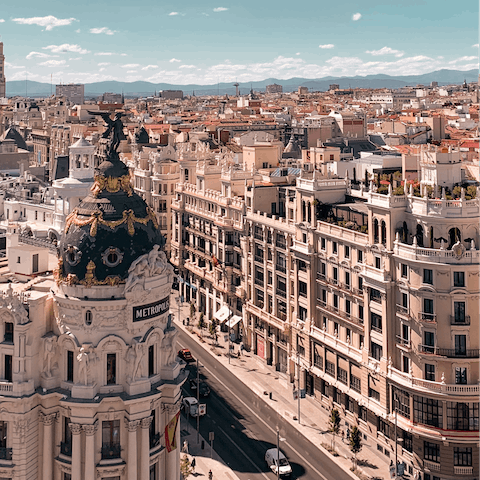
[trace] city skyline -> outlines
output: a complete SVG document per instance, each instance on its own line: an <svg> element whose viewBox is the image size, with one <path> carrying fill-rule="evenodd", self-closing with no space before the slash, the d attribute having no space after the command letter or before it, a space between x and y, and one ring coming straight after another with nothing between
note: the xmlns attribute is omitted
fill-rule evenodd
<svg viewBox="0 0 480 480"><path fill-rule="evenodd" d="M40 7L29 1L19 9L15 4L5 5L0 16L0 36L5 45L7 81L30 79L36 81L57 83L78 82L87 83L104 80L165 82L175 84L258 81L271 77L286 79L294 77L314 78L376 74L403 75L421 74L440 69L470 70L478 67L477 6L470 2L463 3L453 16L448 8L441 8L443 2L425 1L419 5L408 0L401 5L385 5L373 1L363 5L344 0L340 4L320 5L312 1L304 3L301 10L271 2L254 3L249 0L236 5L232 2L209 2L200 6L188 0L182 4L145 2L140 6L123 1L104 1L100 6L105 14L92 16L93 9L99 10L98 3L87 2L81 12L71 6L51 1Z"/></svg>

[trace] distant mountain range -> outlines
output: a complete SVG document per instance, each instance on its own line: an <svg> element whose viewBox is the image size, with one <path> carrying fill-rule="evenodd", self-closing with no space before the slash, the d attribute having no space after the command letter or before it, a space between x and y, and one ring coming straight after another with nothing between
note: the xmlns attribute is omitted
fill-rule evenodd
<svg viewBox="0 0 480 480"><path fill-rule="evenodd" d="M240 83L239 88L241 94L247 94L251 88L256 91L264 91L266 86L275 83L283 86L283 92L291 92L297 90L299 86L306 86L311 91L327 91L330 84L337 84L342 88L398 88L407 86L428 85L434 80L440 85L461 84L465 80L469 83L478 81L478 71L475 69L467 71L449 70L443 69L420 75L403 76L375 75L347 77L325 77L317 79L295 78L284 80L269 78L261 81ZM235 87L230 83L221 83L213 85L178 85L163 83L156 84L144 81L131 82L106 81L85 84L85 97L96 97L106 92L121 93L128 97L145 96L150 96L161 90L182 90L185 95L225 95L235 95ZM31 81L13 81L7 82L7 96L17 96L44 97L56 92L50 84Z"/></svg>

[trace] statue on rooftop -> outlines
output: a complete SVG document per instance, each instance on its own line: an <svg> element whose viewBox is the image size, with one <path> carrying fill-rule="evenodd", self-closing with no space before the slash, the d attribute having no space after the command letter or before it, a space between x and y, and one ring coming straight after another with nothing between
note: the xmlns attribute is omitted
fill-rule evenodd
<svg viewBox="0 0 480 480"><path fill-rule="evenodd" d="M120 141L125 139L123 131L123 123L120 118L126 114L122 112L117 112L113 121L110 117L110 113L105 111L88 111L88 113L92 115L101 116L105 122L107 129L103 134L102 137L110 140L110 144L107 153L108 157L109 156L117 153L118 146L120 145Z"/></svg>

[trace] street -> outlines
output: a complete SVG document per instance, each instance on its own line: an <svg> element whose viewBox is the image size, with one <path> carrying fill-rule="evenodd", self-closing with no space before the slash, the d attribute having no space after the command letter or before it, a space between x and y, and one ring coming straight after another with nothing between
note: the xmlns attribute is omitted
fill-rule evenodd
<svg viewBox="0 0 480 480"><path fill-rule="evenodd" d="M215 437L213 448L217 453L233 470L241 480L273 479L277 476L269 470L264 460L265 450L276 446L276 425L280 427L280 436L285 440L280 442L280 448L288 458L293 470L292 479L330 480L346 478L345 472L320 451L312 442L320 438L317 431L312 429L311 441L307 439L223 366L185 333L180 330L178 340L178 348L190 348L194 357L200 359L200 378L206 381L212 390L209 398L199 400L207 405L207 415L200 419L200 433L204 438L209 439L209 432L214 432ZM196 377L196 366L192 364L186 367L190 372L190 378ZM196 419L190 419L189 429L192 433L196 427ZM194 395L186 383L184 387L184 395ZM209 455L210 446L205 444L205 455Z"/></svg>

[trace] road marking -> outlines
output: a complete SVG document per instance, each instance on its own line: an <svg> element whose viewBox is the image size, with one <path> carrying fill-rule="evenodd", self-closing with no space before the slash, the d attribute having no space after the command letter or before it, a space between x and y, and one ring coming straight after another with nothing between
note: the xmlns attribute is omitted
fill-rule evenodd
<svg viewBox="0 0 480 480"><path fill-rule="evenodd" d="M244 456L250 463L262 476L268 480L270 478L266 476L264 472L261 471L258 467L250 458L244 451L220 426L218 428L232 443Z"/></svg>
<svg viewBox="0 0 480 480"><path fill-rule="evenodd" d="M229 391L232 396L233 396L249 410L263 425L274 434L276 434L276 430L275 430L259 416L257 415L255 411L250 408L246 403L227 386L223 383L222 387ZM297 456L305 461L305 462L318 476L324 480L329 480L319 471L301 454L289 443L286 440L284 443L289 446L292 451L294 451ZM210 374L215 376L214 372L205 365L202 367L211 373ZM240 379L238 380L243 383ZM247 388L249 387L244 384ZM177 343L181 345L178 341ZM181 348L186 348L185 346Z"/></svg>

